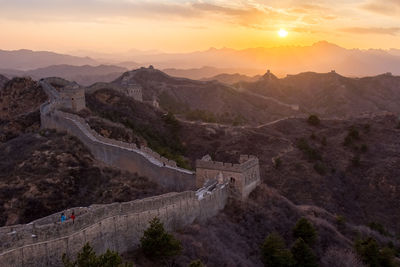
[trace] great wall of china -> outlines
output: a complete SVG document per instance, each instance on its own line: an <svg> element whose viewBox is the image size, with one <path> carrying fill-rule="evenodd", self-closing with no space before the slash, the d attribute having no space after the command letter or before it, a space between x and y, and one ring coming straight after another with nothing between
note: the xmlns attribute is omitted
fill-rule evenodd
<svg viewBox="0 0 400 267"><path fill-rule="evenodd" d="M59 223L59 213L35 221L25 225L8 226L0 228L0 266L60 266L63 252L72 257L89 241L97 253L102 253L109 249L123 253L137 248L141 236L152 218L159 217L169 231L176 230L197 221L201 221L214 216L225 207L228 197L236 197L244 200L260 182L259 164L258 159L252 156L241 156L238 164L214 162L209 158L196 161L196 173L176 166L176 163L165 158L145 147L139 148L135 145L105 138L90 128L83 118L76 115L58 110L63 107L78 109L82 106L82 93L74 87L68 92L73 95L68 100L68 94L58 92L50 83L60 81L59 79L48 79L40 83L50 98L49 102L42 105L40 110L42 127L65 131L79 139L91 152L96 159L114 167L143 175L172 191L179 192L123 203L115 203L107 205L94 205L84 208L73 208L67 212L75 211L77 218L74 224L70 221ZM81 102L74 104L74 99Z"/></svg>

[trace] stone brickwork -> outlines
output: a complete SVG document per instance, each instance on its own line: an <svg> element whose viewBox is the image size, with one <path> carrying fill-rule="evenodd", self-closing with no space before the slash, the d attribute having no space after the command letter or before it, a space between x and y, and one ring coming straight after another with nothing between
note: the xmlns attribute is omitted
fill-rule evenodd
<svg viewBox="0 0 400 267"><path fill-rule="evenodd" d="M146 147L137 148L135 144L128 143L106 138L100 135L87 124L84 119L73 114L62 112L58 110L54 110L51 112L41 114L41 119L42 127L56 129L60 131L65 131L72 135L76 136L91 152L96 159L114 167L144 176L145 176L170 190L181 191L195 188L195 176L193 172L185 169L179 168L175 162L159 155L159 154ZM55 109L50 105L41 108L45 113L45 109Z"/></svg>
<svg viewBox="0 0 400 267"><path fill-rule="evenodd" d="M239 164L232 164L212 161L210 157L196 162L196 178L193 172L177 167L175 162L162 157L150 149L145 147L138 149L136 145L105 138L90 128L82 117L57 110L64 105L60 98L59 92L45 81L40 81L51 100L40 107L42 127L65 131L77 137L91 152L95 158L112 166L148 177L169 189L178 191L189 190L201 186L206 185L196 191L186 191L178 193L169 193L164 195L122 203L115 203L107 205L94 205L87 207L74 208L63 212L67 215L74 211L77 216L74 224L70 221L59 223L60 213L54 214L25 225L18 225L0 228L0 266L60 266L62 254L64 253L73 258L86 242L90 242L97 253L103 253L108 249L114 250L120 253L128 252L137 248L140 239L150 220L155 217L159 217L164 224L167 230L177 230L196 221L202 221L215 215L225 207L228 197L232 196L245 199L260 182L259 161L255 156L240 155Z"/></svg>
<svg viewBox="0 0 400 267"><path fill-rule="evenodd" d="M136 84L128 84L126 89L125 89L124 93L130 97L134 98L137 101L143 102L143 95L141 86Z"/></svg>
<svg viewBox="0 0 400 267"><path fill-rule="evenodd" d="M49 216L26 225L19 225L0 228L0 266L16 267L21 266L27 267L34 266L60 266L62 254L64 253L73 258L86 242L90 242L97 253L103 253L108 249L114 250L123 253L137 248L140 239L150 220L155 217L160 218L168 231L179 229L196 221L202 221L215 215L224 208L228 197L228 185L214 185L211 191L203 188L197 191L189 191L178 193L169 193L164 195L123 203L115 203L107 205L93 205L87 208L75 208L64 212L68 215L73 210L78 214L74 224L70 221L59 223L59 213Z"/></svg>
<svg viewBox="0 0 400 267"><path fill-rule="evenodd" d="M47 78L41 81L42 87L44 88L45 92L49 94L51 101L56 101L59 108L63 108L72 110L76 112L86 108L85 95L85 90L76 83L75 82L71 83L65 80L58 78Z"/></svg>
<svg viewBox="0 0 400 267"><path fill-rule="evenodd" d="M241 199L246 199L251 192L261 183L260 177L259 162L258 157L246 155L240 155L239 164L235 164L212 161L207 158L196 161L196 182L197 186L204 184L208 180L217 178L221 182L229 182L231 187Z"/></svg>

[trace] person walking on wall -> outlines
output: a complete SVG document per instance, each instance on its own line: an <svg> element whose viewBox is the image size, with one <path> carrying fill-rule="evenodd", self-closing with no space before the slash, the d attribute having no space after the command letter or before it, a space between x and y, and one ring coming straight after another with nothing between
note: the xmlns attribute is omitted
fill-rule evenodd
<svg viewBox="0 0 400 267"><path fill-rule="evenodd" d="M61 216L61 223L65 222L66 221L66 217L64 213L62 213Z"/></svg>
<svg viewBox="0 0 400 267"><path fill-rule="evenodd" d="M75 216L74 211L72 211L72 213L70 217L70 218L72 221L74 225L74 221L76 217Z"/></svg>

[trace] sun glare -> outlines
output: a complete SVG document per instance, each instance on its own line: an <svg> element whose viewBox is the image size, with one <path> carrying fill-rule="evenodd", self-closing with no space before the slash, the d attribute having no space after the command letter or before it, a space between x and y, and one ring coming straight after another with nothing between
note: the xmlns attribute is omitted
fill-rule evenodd
<svg viewBox="0 0 400 267"><path fill-rule="evenodd" d="M288 34L288 32L284 29L280 29L278 32L279 37L283 38L287 36Z"/></svg>

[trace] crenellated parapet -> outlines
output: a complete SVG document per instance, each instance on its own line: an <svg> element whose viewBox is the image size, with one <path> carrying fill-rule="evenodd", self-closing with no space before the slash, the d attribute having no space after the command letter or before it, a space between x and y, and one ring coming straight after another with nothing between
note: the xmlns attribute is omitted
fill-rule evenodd
<svg viewBox="0 0 400 267"><path fill-rule="evenodd" d="M206 169L219 171L236 172L242 172L259 164L259 161L257 157L250 155L241 155L239 160L240 164L227 163L215 161L196 160L196 168L202 168Z"/></svg>
<svg viewBox="0 0 400 267"><path fill-rule="evenodd" d="M152 218L158 217L169 231L177 230L196 221L203 221L215 215L224 208L228 197L228 187L223 184L215 184L201 188L197 191L189 191L178 193L171 193L129 202L100 205L93 205L83 208L75 208L63 211L68 216L73 210L77 216L74 224L70 219L63 223L59 222L60 212L27 224L0 228L0 266L60 266L63 252L72 257L88 241L97 253L104 253L108 248L122 253L134 250L138 246L140 239Z"/></svg>
<svg viewBox="0 0 400 267"><path fill-rule="evenodd" d="M104 137L92 129L82 117L66 112L61 111L60 108L66 108L63 98L56 94L59 92L48 82L42 80L41 83L50 96L50 101L41 105L41 124L43 128L51 128L61 131L65 131L72 135L77 137L91 152L96 159L114 167L144 176L166 188L176 191L181 191L195 188L195 177L192 171L178 167L176 162L168 159L160 155L149 148L144 146L139 148L134 144L124 142ZM57 79L49 81L57 82Z"/></svg>
<svg viewBox="0 0 400 267"><path fill-rule="evenodd" d="M228 197L236 197L244 200L260 182L259 159L250 155L241 155L238 164L226 163L214 161L208 156L196 162L196 173L176 166L176 162L169 160L148 148L107 138L93 130L82 117L59 110L65 103L62 96L54 86L64 86L64 80L50 78L41 82L50 98L49 102L43 104L40 108L42 127L65 131L77 137L91 152L96 159L114 167L143 175L172 190L181 191L129 202L73 208L63 211L67 216L74 212L76 216L76 221L59 222L60 212L23 225L17 225L0 228L0 266L61 266L61 255L74 256L86 242L90 242L97 253L104 253L108 248L122 253L136 249L149 221L155 217L159 217L168 230L177 230L196 221L201 221L214 216L225 207ZM71 91L80 89L72 84ZM197 191L185 191L200 187Z"/></svg>
<svg viewBox="0 0 400 267"><path fill-rule="evenodd" d="M216 176L222 182L229 182L233 190L233 194L242 199L246 199L251 192L261 182L260 178L259 161L257 157L250 155L241 155L239 159L239 164L225 163L210 160L209 156L205 157L201 160L196 160L196 183L198 186L205 183L207 180L214 179Z"/></svg>

